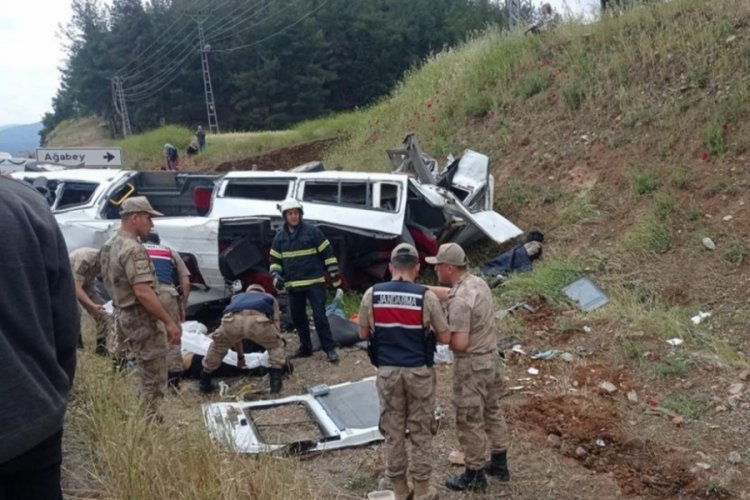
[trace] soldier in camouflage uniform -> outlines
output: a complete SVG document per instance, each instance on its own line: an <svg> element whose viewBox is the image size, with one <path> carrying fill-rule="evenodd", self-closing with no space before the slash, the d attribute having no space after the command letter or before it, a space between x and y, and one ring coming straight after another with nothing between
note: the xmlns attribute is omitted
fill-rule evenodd
<svg viewBox="0 0 750 500"><path fill-rule="evenodd" d="M260 284L250 284L245 292L235 295L224 311L221 326L212 334L212 343L202 363L203 368L200 377L199 390L205 394L215 390L212 380L212 374L221 364L230 347L234 347L238 357L237 368L242 368L246 365L242 341L246 339L254 342L267 350L271 367L269 374L270 393L275 394L282 390L282 373L284 369L291 371L291 366L287 365L283 342L280 333L280 310L277 300L265 291Z"/></svg>
<svg viewBox="0 0 750 500"><path fill-rule="evenodd" d="M436 340L446 344L450 341L448 325L438 298L424 286L414 283L419 271L419 256L413 245L402 243L393 250L389 267L393 280L368 289L362 299L359 315L359 334L362 339L370 339L370 360L378 367L377 384L380 406L379 428L385 438L386 476L391 480L397 500L406 500L411 495L406 475L408 470L412 473L414 500L436 499L436 491L430 487L431 464L434 459L432 444L432 429L436 378L432 367ZM410 465L405 445L407 429L412 446L412 457Z"/></svg>
<svg viewBox="0 0 750 500"><path fill-rule="evenodd" d="M152 232L140 239L154 265L158 282L157 294L164 307L177 324L184 322L190 289L190 274L181 256L175 251L161 244L160 238L157 233ZM170 345L167 356L168 382L171 387L178 388L184 367L180 345Z"/></svg>
<svg viewBox="0 0 750 500"><path fill-rule="evenodd" d="M100 252L92 248L82 247L70 253L70 262L75 281L76 294L80 308L84 309L95 321L96 354L103 355L107 353L106 344L107 336L111 327L111 316L104 311L104 301L96 287L96 278L101 276L100 259ZM79 336L79 345L82 345L82 340Z"/></svg>
<svg viewBox="0 0 750 500"><path fill-rule="evenodd" d="M503 367L497 346L497 335L494 327L492 294L486 282L480 278L468 273L465 254L462 248L454 242L440 245L437 257L427 257L426 262L435 265L439 282L451 285L450 289L432 288L446 304L451 335L450 345L454 355L453 390L458 440L464 454L466 469L462 474L448 479L445 484L449 489L483 491L488 487L485 472L503 481L508 481L510 476L507 464L507 429L500 402L503 386Z"/></svg>
<svg viewBox="0 0 750 500"><path fill-rule="evenodd" d="M153 227L152 216L163 216L160 212L155 211L145 197L133 197L122 203L121 210L121 227L117 234L104 244L101 250L101 268L105 283L112 296L117 312L116 318L118 334L137 362L134 374L139 395L149 415L157 415L158 406L165 393L167 382L167 372L166 359L168 343L179 344L182 331L162 305L155 290L158 283L153 264L138 238L147 235Z"/></svg>

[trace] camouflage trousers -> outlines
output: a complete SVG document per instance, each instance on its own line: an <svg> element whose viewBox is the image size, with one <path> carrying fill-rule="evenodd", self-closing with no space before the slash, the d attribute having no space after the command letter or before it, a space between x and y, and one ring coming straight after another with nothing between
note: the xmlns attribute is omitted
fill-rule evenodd
<svg viewBox="0 0 750 500"><path fill-rule="evenodd" d="M136 366L133 373L139 395L148 412L154 412L165 393L167 385L167 375L166 358L168 347L166 330L161 322L154 319L139 303L138 304L118 310L116 328L126 350L132 354L136 361Z"/></svg>
<svg viewBox="0 0 750 500"><path fill-rule="evenodd" d="M112 324L110 315L106 314L102 314L93 316L89 314L95 322L95 340L96 346L102 345L106 345L107 340ZM100 305L104 304L104 300L98 291L95 287L87 287L83 290L95 304ZM82 313L86 310L79 303L79 312Z"/></svg>
<svg viewBox="0 0 750 500"><path fill-rule="evenodd" d="M173 320L177 325L181 324L183 311L181 298L174 286L170 285L160 284L157 291L160 301ZM175 345L169 344L168 348L167 361L168 372L173 373L181 373L184 369L180 344Z"/></svg>
<svg viewBox="0 0 750 500"><path fill-rule="evenodd" d="M252 310L224 314L221 325L212 335L212 343L202 363L205 373L211 373L217 369L230 348L244 339L251 340L268 350L270 364L272 368L282 368L286 362L283 342L279 332L274 322L263 314Z"/></svg>
<svg viewBox="0 0 750 500"><path fill-rule="evenodd" d="M479 355L459 355L454 358L453 401L456 408L456 424L459 444L465 455L465 464L468 469L475 470L483 467L492 452L506 450L508 432L500 401L503 390L503 368L501 360L497 352Z"/></svg>
<svg viewBox="0 0 750 500"><path fill-rule="evenodd" d="M379 429L385 440L386 476L391 478L405 475L409 471L414 481L429 481L432 468L430 462L434 461L432 428L436 378L433 367L422 367L412 368L387 366L379 368L376 382L380 405ZM406 449L406 432L408 428L411 445L411 459L410 464Z"/></svg>

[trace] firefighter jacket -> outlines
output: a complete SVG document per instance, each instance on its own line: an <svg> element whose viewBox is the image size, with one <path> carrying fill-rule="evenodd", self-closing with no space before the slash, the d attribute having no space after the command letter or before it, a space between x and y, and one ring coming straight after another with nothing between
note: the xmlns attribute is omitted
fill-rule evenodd
<svg viewBox="0 0 750 500"><path fill-rule="evenodd" d="M332 279L336 279L338 272L338 263L329 241L315 225L302 221L294 232L290 232L286 224L276 235L272 243L270 254L270 272L275 278L280 277L288 289L297 289L313 285L326 283L326 270L331 274Z"/></svg>

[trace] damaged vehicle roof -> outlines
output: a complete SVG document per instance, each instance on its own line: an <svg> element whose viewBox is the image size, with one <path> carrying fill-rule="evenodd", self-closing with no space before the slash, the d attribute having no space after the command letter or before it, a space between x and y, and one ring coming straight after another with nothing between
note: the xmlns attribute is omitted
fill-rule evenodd
<svg viewBox="0 0 750 500"><path fill-rule="evenodd" d="M319 167L297 171L238 171L223 175L157 171L147 172L123 170L77 169L40 173L18 172L12 176L33 183L46 194L71 251L82 246L99 248L119 227L119 206L127 197L145 195L154 207L166 215L154 221L162 243L180 252L188 264L197 293L190 293L190 303L199 303L231 296L227 283L235 280L259 282L272 291L268 270L268 253L272 239L283 223L277 205L286 198L296 198L302 203L305 219L318 225L332 243L347 285L362 288L386 279L390 250L402 240L414 244L423 256L435 254L439 244L450 241L465 245L486 237L500 244L521 234L522 230L493 210L494 182L486 155L469 150L440 170L435 161L422 152L414 136L408 136L403 150L388 151L395 173L336 171L319 171Z"/></svg>

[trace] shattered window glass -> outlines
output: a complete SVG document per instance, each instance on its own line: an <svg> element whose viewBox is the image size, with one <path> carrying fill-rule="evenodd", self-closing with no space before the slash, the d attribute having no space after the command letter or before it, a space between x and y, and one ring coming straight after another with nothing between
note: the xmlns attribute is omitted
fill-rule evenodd
<svg viewBox="0 0 750 500"><path fill-rule="evenodd" d="M64 209L88 203L96 190L98 184L94 183L76 182L65 182L62 188L62 192L55 208L57 210Z"/></svg>
<svg viewBox="0 0 750 500"><path fill-rule="evenodd" d="M380 183L380 188L379 207L384 210L391 212L398 212L399 190L399 185L392 183Z"/></svg>

